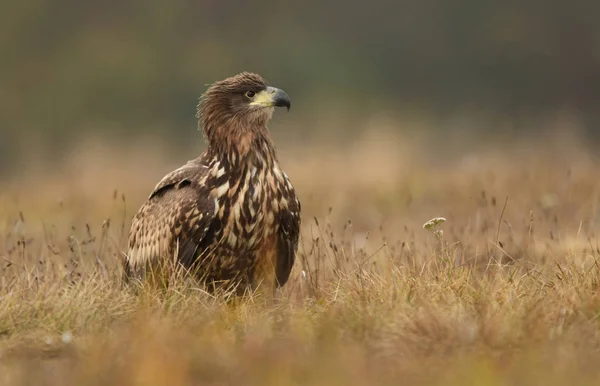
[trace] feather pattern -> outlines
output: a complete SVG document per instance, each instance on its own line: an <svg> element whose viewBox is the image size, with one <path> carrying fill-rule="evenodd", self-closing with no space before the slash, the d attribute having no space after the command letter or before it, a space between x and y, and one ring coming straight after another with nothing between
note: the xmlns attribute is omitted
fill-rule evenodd
<svg viewBox="0 0 600 386"><path fill-rule="evenodd" d="M300 203L287 175L281 170L266 125L272 113L272 108L253 109L237 94L252 89L259 92L267 87L263 79L256 74L244 73L214 84L202 98L199 114L209 146L202 155L168 174L159 182L133 219L129 240L129 248L125 263L126 275L143 278L146 269L166 261L175 261L190 269L206 282L214 284L237 285L240 291L257 287L261 282L272 288L283 285L287 282L294 263L299 238L300 220Z"/></svg>
<svg viewBox="0 0 600 386"><path fill-rule="evenodd" d="M132 221L129 242L129 248L127 260L127 266L130 272L144 270L147 263L154 263L161 259L173 259L176 253L182 257L182 246L187 246L195 240L201 240L215 214L215 201L210 199L208 192L201 182L208 172L207 165L199 158L168 174L158 183L148 199L140 209Z"/></svg>

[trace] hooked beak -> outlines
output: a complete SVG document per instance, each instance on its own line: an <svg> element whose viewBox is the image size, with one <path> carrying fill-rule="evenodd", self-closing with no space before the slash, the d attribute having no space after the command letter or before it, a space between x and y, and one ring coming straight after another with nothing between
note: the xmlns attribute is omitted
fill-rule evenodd
<svg viewBox="0 0 600 386"><path fill-rule="evenodd" d="M291 101L289 97L286 92L280 89L273 87L268 87L264 90L256 94L256 95L250 105L254 106L267 107L286 107L289 112L291 105Z"/></svg>

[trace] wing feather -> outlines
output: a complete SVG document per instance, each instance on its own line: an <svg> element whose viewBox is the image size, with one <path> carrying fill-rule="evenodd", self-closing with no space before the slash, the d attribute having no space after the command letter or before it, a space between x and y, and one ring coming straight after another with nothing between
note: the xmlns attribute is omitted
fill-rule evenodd
<svg viewBox="0 0 600 386"><path fill-rule="evenodd" d="M288 280L295 261L295 256L297 251L300 232L301 216L300 218L301 207L294 190L289 183L288 197L286 198L288 203L287 210L280 211L280 225L278 233L278 248L276 272L277 282L279 286L283 286Z"/></svg>
<svg viewBox="0 0 600 386"><path fill-rule="evenodd" d="M133 219L129 239L129 246L125 266L126 274L140 275L148 265L164 259L173 260L176 253L180 259L183 251L189 250L189 244L199 246L215 214L215 201L209 197L209 191L202 182L208 171L208 167L199 159L195 159L168 174L159 182Z"/></svg>

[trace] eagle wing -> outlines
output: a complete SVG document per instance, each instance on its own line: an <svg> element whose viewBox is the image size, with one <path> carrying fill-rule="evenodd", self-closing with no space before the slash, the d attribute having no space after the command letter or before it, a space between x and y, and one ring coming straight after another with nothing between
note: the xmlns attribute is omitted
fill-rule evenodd
<svg viewBox="0 0 600 386"><path fill-rule="evenodd" d="M143 275L148 264L152 264L163 260L173 260L176 254L179 261L184 262L192 261L216 213L216 201L210 197L208 188L201 182L209 171L206 164L199 158L192 161L165 176L156 186L133 220L129 236L129 246L125 264L125 271L128 276L138 276Z"/></svg>
<svg viewBox="0 0 600 386"><path fill-rule="evenodd" d="M301 219L300 215L301 209L301 205L291 184L285 175L286 187L284 197L287 203L287 207L281 208L285 210L280 211L280 224L278 232L278 245L276 271L277 284L282 287L287 281L291 272L294 263L299 241Z"/></svg>

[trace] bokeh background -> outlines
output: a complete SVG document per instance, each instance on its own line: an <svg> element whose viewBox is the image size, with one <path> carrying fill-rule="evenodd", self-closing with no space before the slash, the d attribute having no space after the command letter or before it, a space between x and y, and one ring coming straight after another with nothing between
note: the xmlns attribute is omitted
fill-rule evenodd
<svg viewBox="0 0 600 386"><path fill-rule="evenodd" d="M299 2L255 1L119 1L31 0L24 2L10 0L0 5L0 168L5 174L18 170L33 157L44 163L64 159L75 145L91 138L130 149L140 147L137 138L150 138L168 150L204 146L194 118L197 99L209 83L244 70L259 72L272 84L284 88L293 99L291 114L278 114L273 131L277 141L295 143L328 137L338 147L386 121L386 129L406 135L429 133L432 146L437 142L460 151L475 137L486 141L544 135L549 131L575 131L589 141L598 138L600 87L600 3L588 0L522 1L475 0L373 1L308 0Z"/></svg>
<svg viewBox="0 0 600 386"><path fill-rule="evenodd" d="M600 231L600 109L600 2L591 0L372 0L241 1L237 0L1 0L0 5L0 385L196 384L203 380L217 384L283 385L288 384L397 384L400 378L409 384L478 385L519 384L600 384ZM256 72L291 95L292 110L278 109L270 126L281 164L291 180L302 203L302 227L297 259L280 303L271 308L250 300L236 306L205 295L192 282L162 294L144 291L139 296L121 286L120 262L126 250L130 220L162 176L200 154L206 148L195 118L197 100L208 84L245 70ZM423 229L424 223L439 216L448 219L437 231Z"/></svg>

